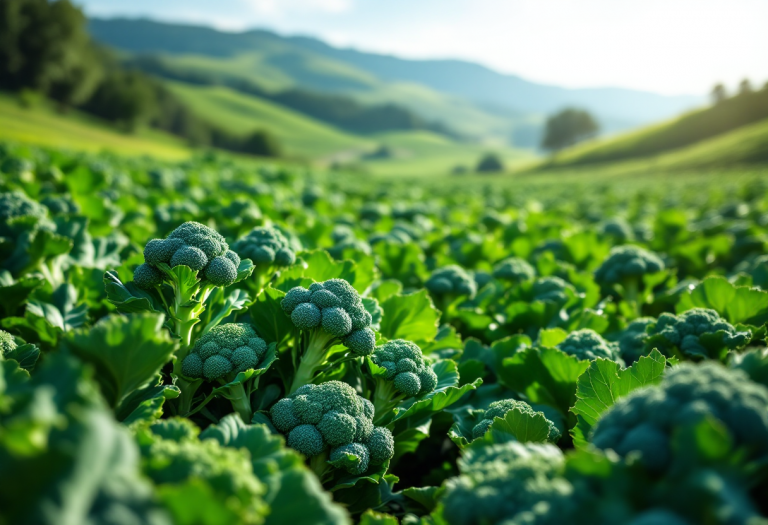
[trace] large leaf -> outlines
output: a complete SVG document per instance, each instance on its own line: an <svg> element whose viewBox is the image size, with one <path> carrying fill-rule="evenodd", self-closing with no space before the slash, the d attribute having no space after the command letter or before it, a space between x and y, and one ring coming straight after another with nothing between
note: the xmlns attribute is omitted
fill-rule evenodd
<svg viewBox="0 0 768 525"><path fill-rule="evenodd" d="M206 313L209 319L201 331L200 337L213 328L217 326L227 317L232 313L244 309L250 301L250 296L245 290L235 289L221 302L216 301L215 298L210 298L210 302L215 304L209 304ZM218 288L216 296L223 296L225 289Z"/></svg>
<svg viewBox="0 0 768 525"><path fill-rule="evenodd" d="M415 293L404 295L393 295L381 303L383 314L380 333L389 340L400 338L413 341L421 345L431 341L437 336L440 316L439 312L434 306L426 290L421 290Z"/></svg>
<svg viewBox="0 0 768 525"><path fill-rule="evenodd" d="M63 284L56 289L52 295L50 303L36 300L30 300L27 305L27 313L44 319L54 327L59 329L63 332L68 332L83 325L86 321L88 308L86 303L82 303L78 304L78 296L76 288L70 284Z"/></svg>
<svg viewBox="0 0 768 525"><path fill-rule="evenodd" d="M326 250L315 250L300 253L299 256L306 266L303 272L303 277L319 282L334 278L339 278L344 279L352 284L355 280L355 263L349 260L341 261L334 260Z"/></svg>
<svg viewBox="0 0 768 525"><path fill-rule="evenodd" d="M281 308L280 304L285 293L268 286L261 291L252 305L248 310L251 318L252 323L256 326L258 332L265 340L276 342L278 349L283 346L286 341L292 334L294 327L289 317Z"/></svg>
<svg viewBox="0 0 768 525"><path fill-rule="evenodd" d="M617 399L640 387L657 384L661 381L667 363L665 357L655 348L650 355L642 357L630 367L622 370L617 363L611 360L599 359L592 361L588 369L579 377L576 395L578 399L571 410L579 419L579 424L573 433L575 443L580 446L586 446L586 440L589 430L597 421L605 410L614 405Z"/></svg>
<svg viewBox="0 0 768 525"><path fill-rule="evenodd" d="M16 314L19 309L27 300L33 292L45 282L42 278L36 277L24 277L15 282L8 271L2 271L0 274L0 296L2 299L0 302L0 310L4 316L11 316Z"/></svg>
<svg viewBox="0 0 768 525"><path fill-rule="evenodd" d="M582 361L557 349L546 348L527 348L517 351L513 356L505 358L496 371L499 381L509 389L525 394L531 402L549 405L559 410L563 416L567 417L569 409L573 406L576 400L576 390L578 378L590 365L590 361Z"/></svg>
<svg viewBox="0 0 768 525"><path fill-rule="evenodd" d="M33 369L40 355L40 350L35 344L20 344L14 349L6 353L3 357L7 360L14 360L18 362L20 368L24 369L29 371Z"/></svg>
<svg viewBox="0 0 768 525"><path fill-rule="evenodd" d="M490 430L490 441L494 443L502 443L510 441L529 442L547 442L550 430L549 422L543 413L539 412L535 412L532 414L523 411L518 408L514 408L506 413L504 418L495 418Z"/></svg>
<svg viewBox="0 0 768 525"><path fill-rule="evenodd" d="M146 312L153 312L162 313L163 309L159 302L159 298L154 294L136 287L133 282L126 283L122 283L119 278L117 272L111 270L104 273L104 284L108 300L117 308L118 312L128 314Z"/></svg>
<svg viewBox="0 0 768 525"><path fill-rule="evenodd" d="M177 345L163 328L164 316L157 314L144 313L127 316L112 316L102 319L91 330L78 330L68 335L64 341L65 347L83 360L93 365L96 370L95 376L105 397L111 406L116 407L127 395L148 384L171 358Z"/></svg>
<svg viewBox="0 0 768 525"><path fill-rule="evenodd" d="M716 276L706 278L688 293L681 296L676 308L678 313L698 307L714 309L731 324L743 323L758 326L768 321L768 292L745 286L735 286L724 278Z"/></svg>
<svg viewBox="0 0 768 525"><path fill-rule="evenodd" d="M178 387L171 385L165 385L157 384L153 385L148 385L133 392L124 398L115 411L115 418L127 426L137 421L148 422L158 419L163 415L163 405L166 400L178 398L181 392Z"/></svg>

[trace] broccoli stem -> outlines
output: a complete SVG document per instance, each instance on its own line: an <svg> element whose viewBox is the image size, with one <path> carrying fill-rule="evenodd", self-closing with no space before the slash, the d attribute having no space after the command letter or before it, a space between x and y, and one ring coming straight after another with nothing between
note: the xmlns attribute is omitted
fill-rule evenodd
<svg viewBox="0 0 768 525"><path fill-rule="evenodd" d="M290 395L303 385L311 383L316 372L327 359L327 351L333 344L337 338L319 327L310 331L309 334L302 333L300 339L300 343L303 347L298 356L298 366L294 375L288 395Z"/></svg>
<svg viewBox="0 0 768 525"><path fill-rule="evenodd" d="M624 290L624 299L632 308L636 317L641 317L641 305L639 301L639 284L637 278L628 278L622 283Z"/></svg>
<svg viewBox="0 0 768 525"><path fill-rule="evenodd" d="M322 483L324 480L324 478L330 469L328 462L328 454L327 450L319 454L310 458L309 465L311 470L312 470Z"/></svg>
<svg viewBox="0 0 768 525"><path fill-rule="evenodd" d="M177 375L176 386L180 389L181 393L178 399L178 413L183 416L187 414L191 411L192 402L196 392L202 381L200 380L190 382L183 378Z"/></svg>
<svg viewBox="0 0 768 525"><path fill-rule="evenodd" d="M235 411L246 424L250 423L253 415L253 411L251 407L250 398L246 392L243 383L231 385L228 388L228 397Z"/></svg>
<svg viewBox="0 0 768 525"><path fill-rule="evenodd" d="M392 411L404 398L402 394L398 392L394 386L394 382L378 377L375 380L373 404L374 406L374 416L373 421L375 425L379 425L383 421L390 415Z"/></svg>

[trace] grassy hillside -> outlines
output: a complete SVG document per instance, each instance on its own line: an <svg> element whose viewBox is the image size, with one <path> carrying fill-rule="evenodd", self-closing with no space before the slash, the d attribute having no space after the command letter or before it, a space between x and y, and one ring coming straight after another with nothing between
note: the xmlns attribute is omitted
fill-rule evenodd
<svg viewBox="0 0 768 525"><path fill-rule="evenodd" d="M204 87L172 82L168 82L169 88L199 116L207 121L233 133L244 135L258 129L263 129L272 133L279 141L287 155L306 158L321 158L346 150L364 151L374 146L373 142L348 134L279 105L254 97L244 95L224 87Z"/></svg>
<svg viewBox="0 0 768 525"><path fill-rule="evenodd" d="M546 166L569 166L653 156L695 144L768 118L768 88L757 92L738 95L713 106L689 113L675 119L612 138L594 141L565 150L548 162ZM768 140L762 146L768 149Z"/></svg>
<svg viewBox="0 0 768 525"><path fill-rule="evenodd" d="M148 129L143 129L131 134L120 132L99 120L72 110L63 115L55 110L50 104L43 102L38 103L32 108L24 108L19 105L17 98L6 94L0 94L0 140L8 140L16 142L87 151L100 151L105 150L124 155L148 155L159 158L178 159L188 157L191 152L182 141L168 134Z"/></svg>

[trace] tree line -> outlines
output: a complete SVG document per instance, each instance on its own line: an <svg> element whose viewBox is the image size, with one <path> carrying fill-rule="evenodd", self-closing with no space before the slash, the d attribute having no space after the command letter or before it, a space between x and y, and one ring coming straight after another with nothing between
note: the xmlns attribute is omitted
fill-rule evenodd
<svg viewBox="0 0 768 525"><path fill-rule="evenodd" d="M199 118L171 92L160 83L137 69L123 66L109 51L93 42L87 34L85 14L68 0L0 0L0 89L17 92L31 90L42 94L55 101L63 112L73 107L107 120L129 132L146 125L180 136L196 146L209 146L256 155L275 156L280 153L279 145L267 131L257 130L245 137L232 134Z"/></svg>

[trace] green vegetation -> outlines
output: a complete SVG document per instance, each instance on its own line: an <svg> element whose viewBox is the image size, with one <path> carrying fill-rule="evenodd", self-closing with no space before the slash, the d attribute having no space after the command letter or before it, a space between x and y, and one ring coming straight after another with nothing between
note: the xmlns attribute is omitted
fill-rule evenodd
<svg viewBox="0 0 768 525"><path fill-rule="evenodd" d="M768 418L766 323L768 319L767 200L764 169L650 174L646 163L614 165L578 178L554 172L512 176L370 177L212 154L173 161L81 153L2 144L0 154L0 508L12 523L240 523L346 524L371 520L454 524L527 523L757 523L766 515Z"/></svg>
<svg viewBox="0 0 768 525"><path fill-rule="evenodd" d="M564 151L545 164L546 166L560 167L665 155L683 157L692 164L751 162L765 161L765 130L768 125L768 87L760 91L741 93L710 107L688 113L676 119L612 138L592 142Z"/></svg>

